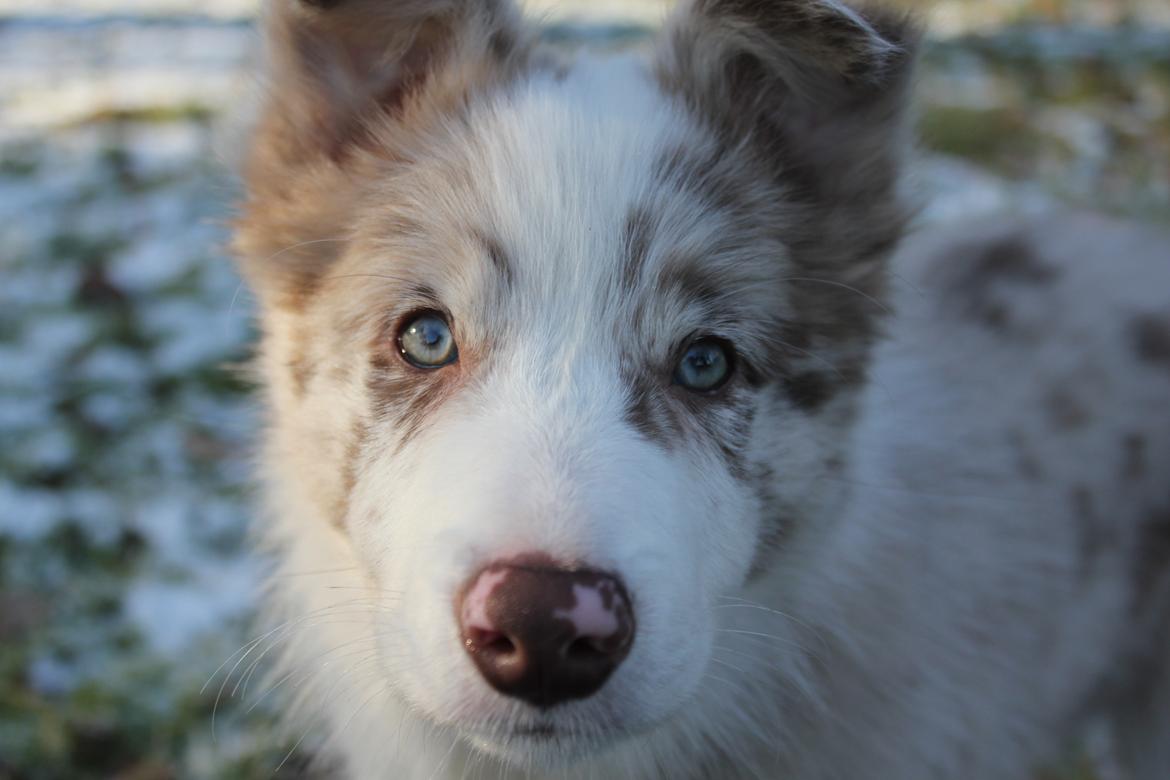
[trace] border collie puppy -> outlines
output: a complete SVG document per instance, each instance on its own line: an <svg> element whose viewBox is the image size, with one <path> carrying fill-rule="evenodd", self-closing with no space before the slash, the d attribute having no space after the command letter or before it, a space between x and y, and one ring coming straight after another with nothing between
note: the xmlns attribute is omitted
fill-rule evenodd
<svg viewBox="0 0 1170 780"><path fill-rule="evenodd" d="M261 368L270 416L262 455L266 547L275 564L266 603L270 629L245 655L273 659L292 735L346 778L901 778L1024 779L1061 761L1087 732L1113 764L1144 780L1170 777L1170 261L1167 238L1082 215L984 222L902 240L909 215L902 178L917 31L901 15L824 0L692 0L675 10L648 57L558 59L542 49L509 0L275 0L266 8L267 92L248 155L236 250L260 302Z"/></svg>

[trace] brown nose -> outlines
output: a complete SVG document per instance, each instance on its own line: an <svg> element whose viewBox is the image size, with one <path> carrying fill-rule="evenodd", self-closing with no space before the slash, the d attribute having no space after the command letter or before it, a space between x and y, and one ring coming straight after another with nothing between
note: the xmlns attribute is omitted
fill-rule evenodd
<svg viewBox="0 0 1170 780"><path fill-rule="evenodd" d="M597 691L627 655L635 634L631 603L617 578L597 571L575 571L549 566L497 564L487 567L469 582L457 607L464 645L482 676L496 691L545 709L568 700L588 697Z"/></svg>

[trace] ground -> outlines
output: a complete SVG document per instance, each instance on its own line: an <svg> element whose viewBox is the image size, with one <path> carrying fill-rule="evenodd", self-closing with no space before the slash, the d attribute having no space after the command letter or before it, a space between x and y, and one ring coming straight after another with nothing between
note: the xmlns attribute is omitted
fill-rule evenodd
<svg viewBox="0 0 1170 780"><path fill-rule="evenodd" d="M246 553L250 513L249 457L258 415L243 365L253 336L251 295L241 287L225 249L236 184L230 173L233 126L224 107L248 102L246 64L255 48L241 0L217 0L192 17L178 1L73 0L33 12L0 0L0 477L0 778L245 778L271 776L298 737L276 734L260 673L242 683L262 647L230 671L249 637L248 620L261 569ZM929 46L921 86L921 133L926 153L915 177L928 222L999 209L1045 208L1054 198L1170 223L1170 30L1145 24L1118 28L1021 26L969 34L961 19ZM617 3L588 14L550 17L548 36L564 45L638 46L654 19L644 4ZM1090 777L1086 762L1074 759L1044 778ZM302 759L294 752L277 774L298 777Z"/></svg>

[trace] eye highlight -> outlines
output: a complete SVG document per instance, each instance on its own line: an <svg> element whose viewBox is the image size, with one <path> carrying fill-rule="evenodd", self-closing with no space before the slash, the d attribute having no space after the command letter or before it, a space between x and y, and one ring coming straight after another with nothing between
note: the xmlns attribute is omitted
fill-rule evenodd
<svg viewBox="0 0 1170 780"><path fill-rule="evenodd" d="M448 323L443 315L434 311L425 311L408 318L398 334L397 343L400 353L406 361L417 368L428 369L435 369L455 362L458 357L458 351Z"/></svg>
<svg viewBox="0 0 1170 780"><path fill-rule="evenodd" d="M733 369L733 351L727 343L720 339L709 337L694 340L685 350L675 370L674 382L694 392L710 392L716 390L725 384L730 377Z"/></svg>

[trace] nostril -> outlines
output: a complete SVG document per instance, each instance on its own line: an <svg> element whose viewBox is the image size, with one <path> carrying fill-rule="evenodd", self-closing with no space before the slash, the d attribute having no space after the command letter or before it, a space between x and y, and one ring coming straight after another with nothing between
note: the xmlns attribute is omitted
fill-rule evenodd
<svg viewBox="0 0 1170 780"><path fill-rule="evenodd" d="M507 655L516 652L516 647L513 641L506 635L501 632L475 628L470 628L465 635L465 642L469 650L473 652L482 652L494 655Z"/></svg>
<svg viewBox="0 0 1170 780"><path fill-rule="evenodd" d="M497 655L505 655L515 653L517 649L514 643L507 636L501 635L484 645L483 649Z"/></svg>
<svg viewBox="0 0 1170 780"><path fill-rule="evenodd" d="M610 655L600 644L596 639L588 637L580 637L573 641L566 649L565 654L568 659L579 661L593 661L598 660Z"/></svg>

